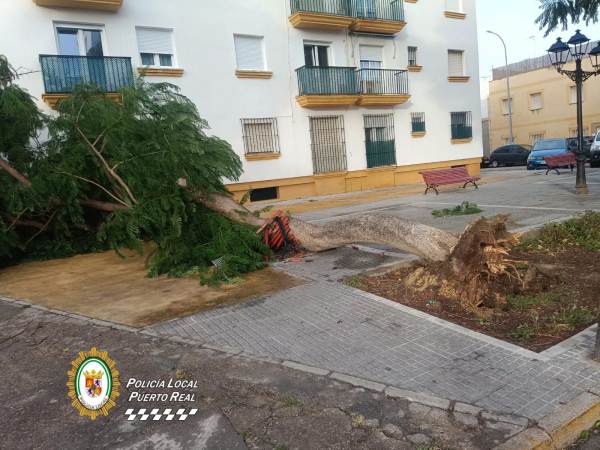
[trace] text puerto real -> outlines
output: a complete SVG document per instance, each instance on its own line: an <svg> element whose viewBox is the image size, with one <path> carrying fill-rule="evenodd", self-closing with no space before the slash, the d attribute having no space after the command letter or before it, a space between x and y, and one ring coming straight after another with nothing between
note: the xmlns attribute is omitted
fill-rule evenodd
<svg viewBox="0 0 600 450"><path fill-rule="evenodd" d="M147 402L195 402L195 393L187 392L182 392L181 390L198 389L198 382L194 380L176 379L172 378L167 380L160 379L150 380L143 380L130 378L126 386L129 391L130 388L137 389L130 392L128 401ZM163 392L151 392L155 389L167 389L172 391L167 393ZM140 389L144 391L136 390Z"/></svg>

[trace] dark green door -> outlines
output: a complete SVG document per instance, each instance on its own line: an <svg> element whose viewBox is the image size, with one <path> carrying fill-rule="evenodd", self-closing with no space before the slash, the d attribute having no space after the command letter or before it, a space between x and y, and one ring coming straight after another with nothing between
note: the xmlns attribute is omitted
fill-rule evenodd
<svg viewBox="0 0 600 450"><path fill-rule="evenodd" d="M387 114L383 115L364 115L365 131L365 139L367 166L369 168L392 165L396 165L396 155L394 131L393 120L393 114Z"/></svg>

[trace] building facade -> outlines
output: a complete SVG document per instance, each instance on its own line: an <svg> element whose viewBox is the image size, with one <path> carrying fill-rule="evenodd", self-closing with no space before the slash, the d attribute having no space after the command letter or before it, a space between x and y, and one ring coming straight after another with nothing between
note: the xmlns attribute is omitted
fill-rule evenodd
<svg viewBox="0 0 600 450"><path fill-rule="evenodd" d="M80 81L94 82L113 94L139 74L149 81L168 81L180 86L182 93L194 101L211 128L210 133L230 142L244 163L244 174L239 181L229 183L229 189L238 196L252 190L252 200L287 199L392 186L420 181L419 169L465 165L473 172L478 172L482 149L475 0L263 0L177 1L147 0L0 0L0 22L3 32L1 51L13 65L28 73L18 80L47 109L54 108Z"/></svg>
<svg viewBox="0 0 600 450"><path fill-rule="evenodd" d="M509 65L511 88L514 138L516 143L533 145L538 139L574 137L577 135L576 88L574 83L564 75L560 75L551 65L547 55L537 58L523 61ZM496 148L509 142L508 108L509 110L506 81L506 66L494 69L493 79L490 83L489 108L490 132L492 148ZM583 84L584 135L594 135L600 128L600 77L593 77ZM583 68L591 69L587 61Z"/></svg>

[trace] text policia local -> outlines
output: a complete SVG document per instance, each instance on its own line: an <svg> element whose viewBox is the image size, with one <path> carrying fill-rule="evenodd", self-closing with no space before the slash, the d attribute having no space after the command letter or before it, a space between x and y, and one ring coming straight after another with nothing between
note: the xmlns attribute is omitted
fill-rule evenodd
<svg viewBox="0 0 600 450"><path fill-rule="evenodd" d="M125 386L128 388L149 390L158 389L198 389L198 382L193 380L182 380L172 379L164 380L160 379L156 380L142 380L130 378ZM195 401L195 393L175 391L169 393L159 392L143 392L135 390L130 393L127 401L148 402L164 402L168 401L173 402L191 402Z"/></svg>

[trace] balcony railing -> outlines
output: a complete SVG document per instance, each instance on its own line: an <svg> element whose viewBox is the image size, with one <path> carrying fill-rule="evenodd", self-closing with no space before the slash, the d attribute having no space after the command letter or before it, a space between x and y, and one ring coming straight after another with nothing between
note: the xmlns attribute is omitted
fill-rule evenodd
<svg viewBox="0 0 600 450"><path fill-rule="evenodd" d="M293 26L299 28L328 29L351 29L358 32L367 32L387 34L395 34L402 30L405 25L404 7L403 0L291 0L291 12L290 21Z"/></svg>
<svg viewBox="0 0 600 450"><path fill-rule="evenodd" d="M89 84L94 85L104 92L115 93L123 87L132 85L134 80L131 59L127 57L105 57L50 55L40 55L40 61L46 94L65 94L72 93L78 84Z"/></svg>
<svg viewBox="0 0 600 450"><path fill-rule="evenodd" d="M355 104L367 106L391 106L404 103L410 98L407 70L371 69L357 69L353 67L311 67L305 66L297 69L299 88L299 95L298 100L301 106L310 107L341 106L347 106Z"/></svg>
<svg viewBox="0 0 600 450"><path fill-rule="evenodd" d="M291 0L291 10L292 14L303 12L334 15L351 17L363 19L398 21L404 21L404 9L403 0Z"/></svg>
<svg viewBox="0 0 600 450"><path fill-rule="evenodd" d="M323 95L358 95L359 92L357 82L356 71L355 67L313 67L305 66L297 69L300 96Z"/></svg>
<svg viewBox="0 0 600 450"><path fill-rule="evenodd" d="M408 87L408 78L406 70L371 69L361 69L357 71L360 89L360 93L366 95L407 95L409 90Z"/></svg>
<svg viewBox="0 0 600 450"><path fill-rule="evenodd" d="M404 9L403 0L350 0L353 6L354 17L362 19L397 21L404 21Z"/></svg>
<svg viewBox="0 0 600 450"><path fill-rule="evenodd" d="M347 0L291 0L291 10L292 14L303 12L326 14L352 17L351 1Z"/></svg>

